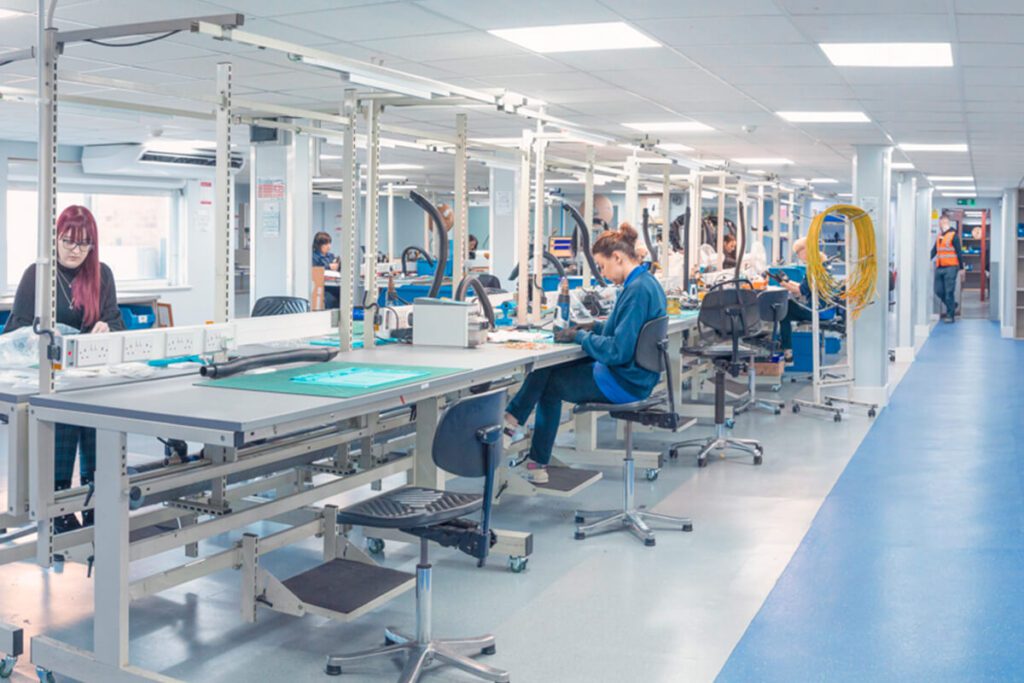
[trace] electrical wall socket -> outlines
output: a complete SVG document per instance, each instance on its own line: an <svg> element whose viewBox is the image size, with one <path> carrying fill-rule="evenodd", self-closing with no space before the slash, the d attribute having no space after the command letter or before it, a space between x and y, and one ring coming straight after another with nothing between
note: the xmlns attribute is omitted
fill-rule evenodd
<svg viewBox="0 0 1024 683"><path fill-rule="evenodd" d="M165 343L164 356L168 358L196 355L203 353L203 329L197 328L168 329L165 334Z"/></svg>
<svg viewBox="0 0 1024 683"><path fill-rule="evenodd" d="M230 323L216 324L204 326L204 353L216 353L225 350L236 348L236 334L235 325Z"/></svg>
<svg viewBox="0 0 1024 683"><path fill-rule="evenodd" d="M137 361L145 361L162 358L164 351L164 333L156 331L144 330L123 333L122 362Z"/></svg>
<svg viewBox="0 0 1024 683"><path fill-rule="evenodd" d="M96 334L98 335L83 334L65 338L65 364L69 367L87 367L115 364L121 361L121 338L116 335Z"/></svg>

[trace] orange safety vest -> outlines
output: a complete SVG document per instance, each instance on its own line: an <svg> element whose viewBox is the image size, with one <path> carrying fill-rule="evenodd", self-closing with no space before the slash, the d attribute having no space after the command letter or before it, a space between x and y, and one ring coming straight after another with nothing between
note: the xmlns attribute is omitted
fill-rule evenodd
<svg viewBox="0 0 1024 683"><path fill-rule="evenodd" d="M941 267L959 266L959 262L954 244L954 239L955 233L951 231L938 237L936 244L936 266Z"/></svg>

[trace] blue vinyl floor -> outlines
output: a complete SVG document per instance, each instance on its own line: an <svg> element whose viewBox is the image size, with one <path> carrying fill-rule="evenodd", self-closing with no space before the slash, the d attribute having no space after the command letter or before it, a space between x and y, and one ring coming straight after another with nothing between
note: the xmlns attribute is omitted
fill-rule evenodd
<svg viewBox="0 0 1024 683"><path fill-rule="evenodd" d="M1001 338L994 322L966 320L937 326L908 373L823 504L803 542L719 674L718 681L1024 681L1024 344Z"/></svg>

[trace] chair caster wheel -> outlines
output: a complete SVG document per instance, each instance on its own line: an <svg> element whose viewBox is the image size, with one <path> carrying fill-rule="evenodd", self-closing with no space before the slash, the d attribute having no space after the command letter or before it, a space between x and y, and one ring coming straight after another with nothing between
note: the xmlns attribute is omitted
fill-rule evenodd
<svg viewBox="0 0 1024 683"><path fill-rule="evenodd" d="M734 419L730 418L729 418L725 420L724 425L727 429L732 429L735 427L735 423Z"/></svg>
<svg viewBox="0 0 1024 683"><path fill-rule="evenodd" d="M782 407L776 407L773 412L775 416L776 415L780 415L782 411Z"/></svg>
<svg viewBox="0 0 1024 683"><path fill-rule="evenodd" d="M706 458L698 458L697 463L698 467L702 468L707 466L708 462Z"/></svg>
<svg viewBox="0 0 1024 683"><path fill-rule="evenodd" d="M659 469L652 468L648 468L645 472L645 478L649 481L654 481L658 479L660 471Z"/></svg>
<svg viewBox="0 0 1024 683"><path fill-rule="evenodd" d="M325 674L329 676L340 676L342 672L341 667L336 665L327 665L325 668Z"/></svg>
<svg viewBox="0 0 1024 683"><path fill-rule="evenodd" d="M682 531L685 532L692 532L693 528L693 527L692 523L687 523L682 526Z"/></svg>
<svg viewBox="0 0 1024 683"><path fill-rule="evenodd" d="M648 539L644 539L644 546L647 547L654 547L656 544L656 539L652 538L646 538Z"/></svg>
<svg viewBox="0 0 1024 683"><path fill-rule="evenodd" d="M586 520L583 516L577 515L576 515L574 519L574 523L577 524L584 524Z"/></svg>
<svg viewBox="0 0 1024 683"><path fill-rule="evenodd" d="M385 546L384 540L379 538L367 538L367 549L370 554L377 555L383 553Z"/></svg>
<svg viewBox="0 0 1024 683"><path fill-rule="evenodd" d="M55 678L53 672L49 670L36 666L36 673L40 682L41 683L55 683Z"/></svg>
<svg viewBox="0 0 1024 683"><path fill-rule="evenodd" d="M481 654L486 655L492 655L496 654L496 645L492 645L481 649Z"/></svg>
<svg viewBox="0 0 1024 683"><path fill-rule="evenodd" d="M840 413L835 413L833 418L834 422L838 423L842 421L842 417Z"/></svg>
<svg viewBox="0 0 1024 683"><path fill-rule="evenodd" d="M763 463L763 459L762 455L758 454L753 456L753 463L755 466L759 466Z"/></svg>
<svg viewBox="0 0 1024 683"><path fill-rule="evenodd" d="M800 407L797 403L792 406L792 412L795 413L799 413L800 411Z"/></svg>
<svg viewBox="0 0 1024 683"><path fill-rule="evenodd" d="M5 656L0 662L0 679L9 679L13 673L18 658L14 656Z"/></svg>
<svg viewBox="0 0 1024 683"><path fill-rule="evenodd" d="M668 456L670 460L676 460L679 458L679 454L678 449L673 449L669 450Z"/></svg>
<svg viewBox="0 0 1024 683"><path fill-rule="evenodd" d="M512 573L522 573L527 568L528 558L521 556L510 556L509 561L509 568Z"/></svg>
<svg viewBox="0 0 1024 683"><path fill-rule="evenodd" d="M877 411L873 408L872 408L868 410L867 414L869 418L873 418L877 415Z"/></svg>
<svg viewBox="0 0 1024 683"><path fill-rule="evenodd" d="M576 531L574 535L574 540L584 540L586 536L584 532Z"/></svg>

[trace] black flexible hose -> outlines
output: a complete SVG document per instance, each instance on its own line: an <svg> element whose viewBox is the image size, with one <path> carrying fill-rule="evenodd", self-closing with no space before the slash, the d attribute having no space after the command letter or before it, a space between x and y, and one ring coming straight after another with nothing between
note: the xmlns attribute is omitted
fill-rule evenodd
<svg viewBox="0 0 1024 683"><path fill-rule="evenodd" d="M669 230L669 238L671 247L677 251L683 249L683 240L680 236L680 230L688 230L690 218L690 210L688 206L685 211L674 219L671 224Z"/></svg>
<svg viewBox="0 0 1024 683"><path fill-rule="evenodd" d="M459 283L454 295L455 301L465 301L466 299L469 287L472 287L488 321L491 329L496 329L496 320L494 310L486 290L477 278L473 276L468 276Z"/></svg>
<svg viewBox="0 0 1024 683"><path fill-rule="evenodd" d="M418 254L424 258L429 265L433 266L435 262L429 253L423 248L413 245L407 247L402 253L401 260L402 271L403 275L409 275L406 268L409 254Z"/></svg>
<svg viewBox="0 0 1024 683"><path fill-rule="evenodd" d="M210 378L222 378L253 369L274 365L296 362L325 362L331 360L340 352L336 349L326 348L318 348L316 349L297 349L271 353L237 359L222 363L216 363L204 366L199 370L202 376Z"/></svg>
<svg viewBox="0 0 1024 683"><path fill-rule="evenodd" d="M652 263L656 263L659 261L658 254L658 249L651 239L649 229L649 211L646 207L643 209L642 220L642 231L644 240L648 250Z"/></svg>
<svg viewBox="0 0 1024 683"><path fill-rule="evenodd" d="M555 268L560 278L566 277L566 273L564 267L558 259L545 249L543 255L544 259L551 263ZM508 280L514 280L518 279L519 273L519 265L517 264L509 276Z"/></svg>
<svg viewBox="0 0 1024 683"><path fill-rule="evenodd" d="M579 241L583 249L584 256L590 268L591 273L596 280L599 286L605 286L607 283L601 274L600 269L594 260L591 249L590 232L583 217L575 207L563 202L562 207L573 219L576 225L574 232L574 236L578 236Z"/></svg>
<svg viewBox="0 0 1024 683"><path fill-rule="evenodd" d="M436 261L434 279L428 294L428 298L435 298L439 295L445 274L448 261L448 240L442 217L436 207L424 196L413 190L409 194L410 199L430 216L432 225L438 237L438 253Z"/></svg>
<svg viewBox="0 0 1024 683"><path fill-rule="evenodd" d="M736 254L735 277L737 281L740 279L741 269L744 253L746 236L745 215L745 206L743 200L738 200L738 216L739 222L738 241Z"/></svg>

